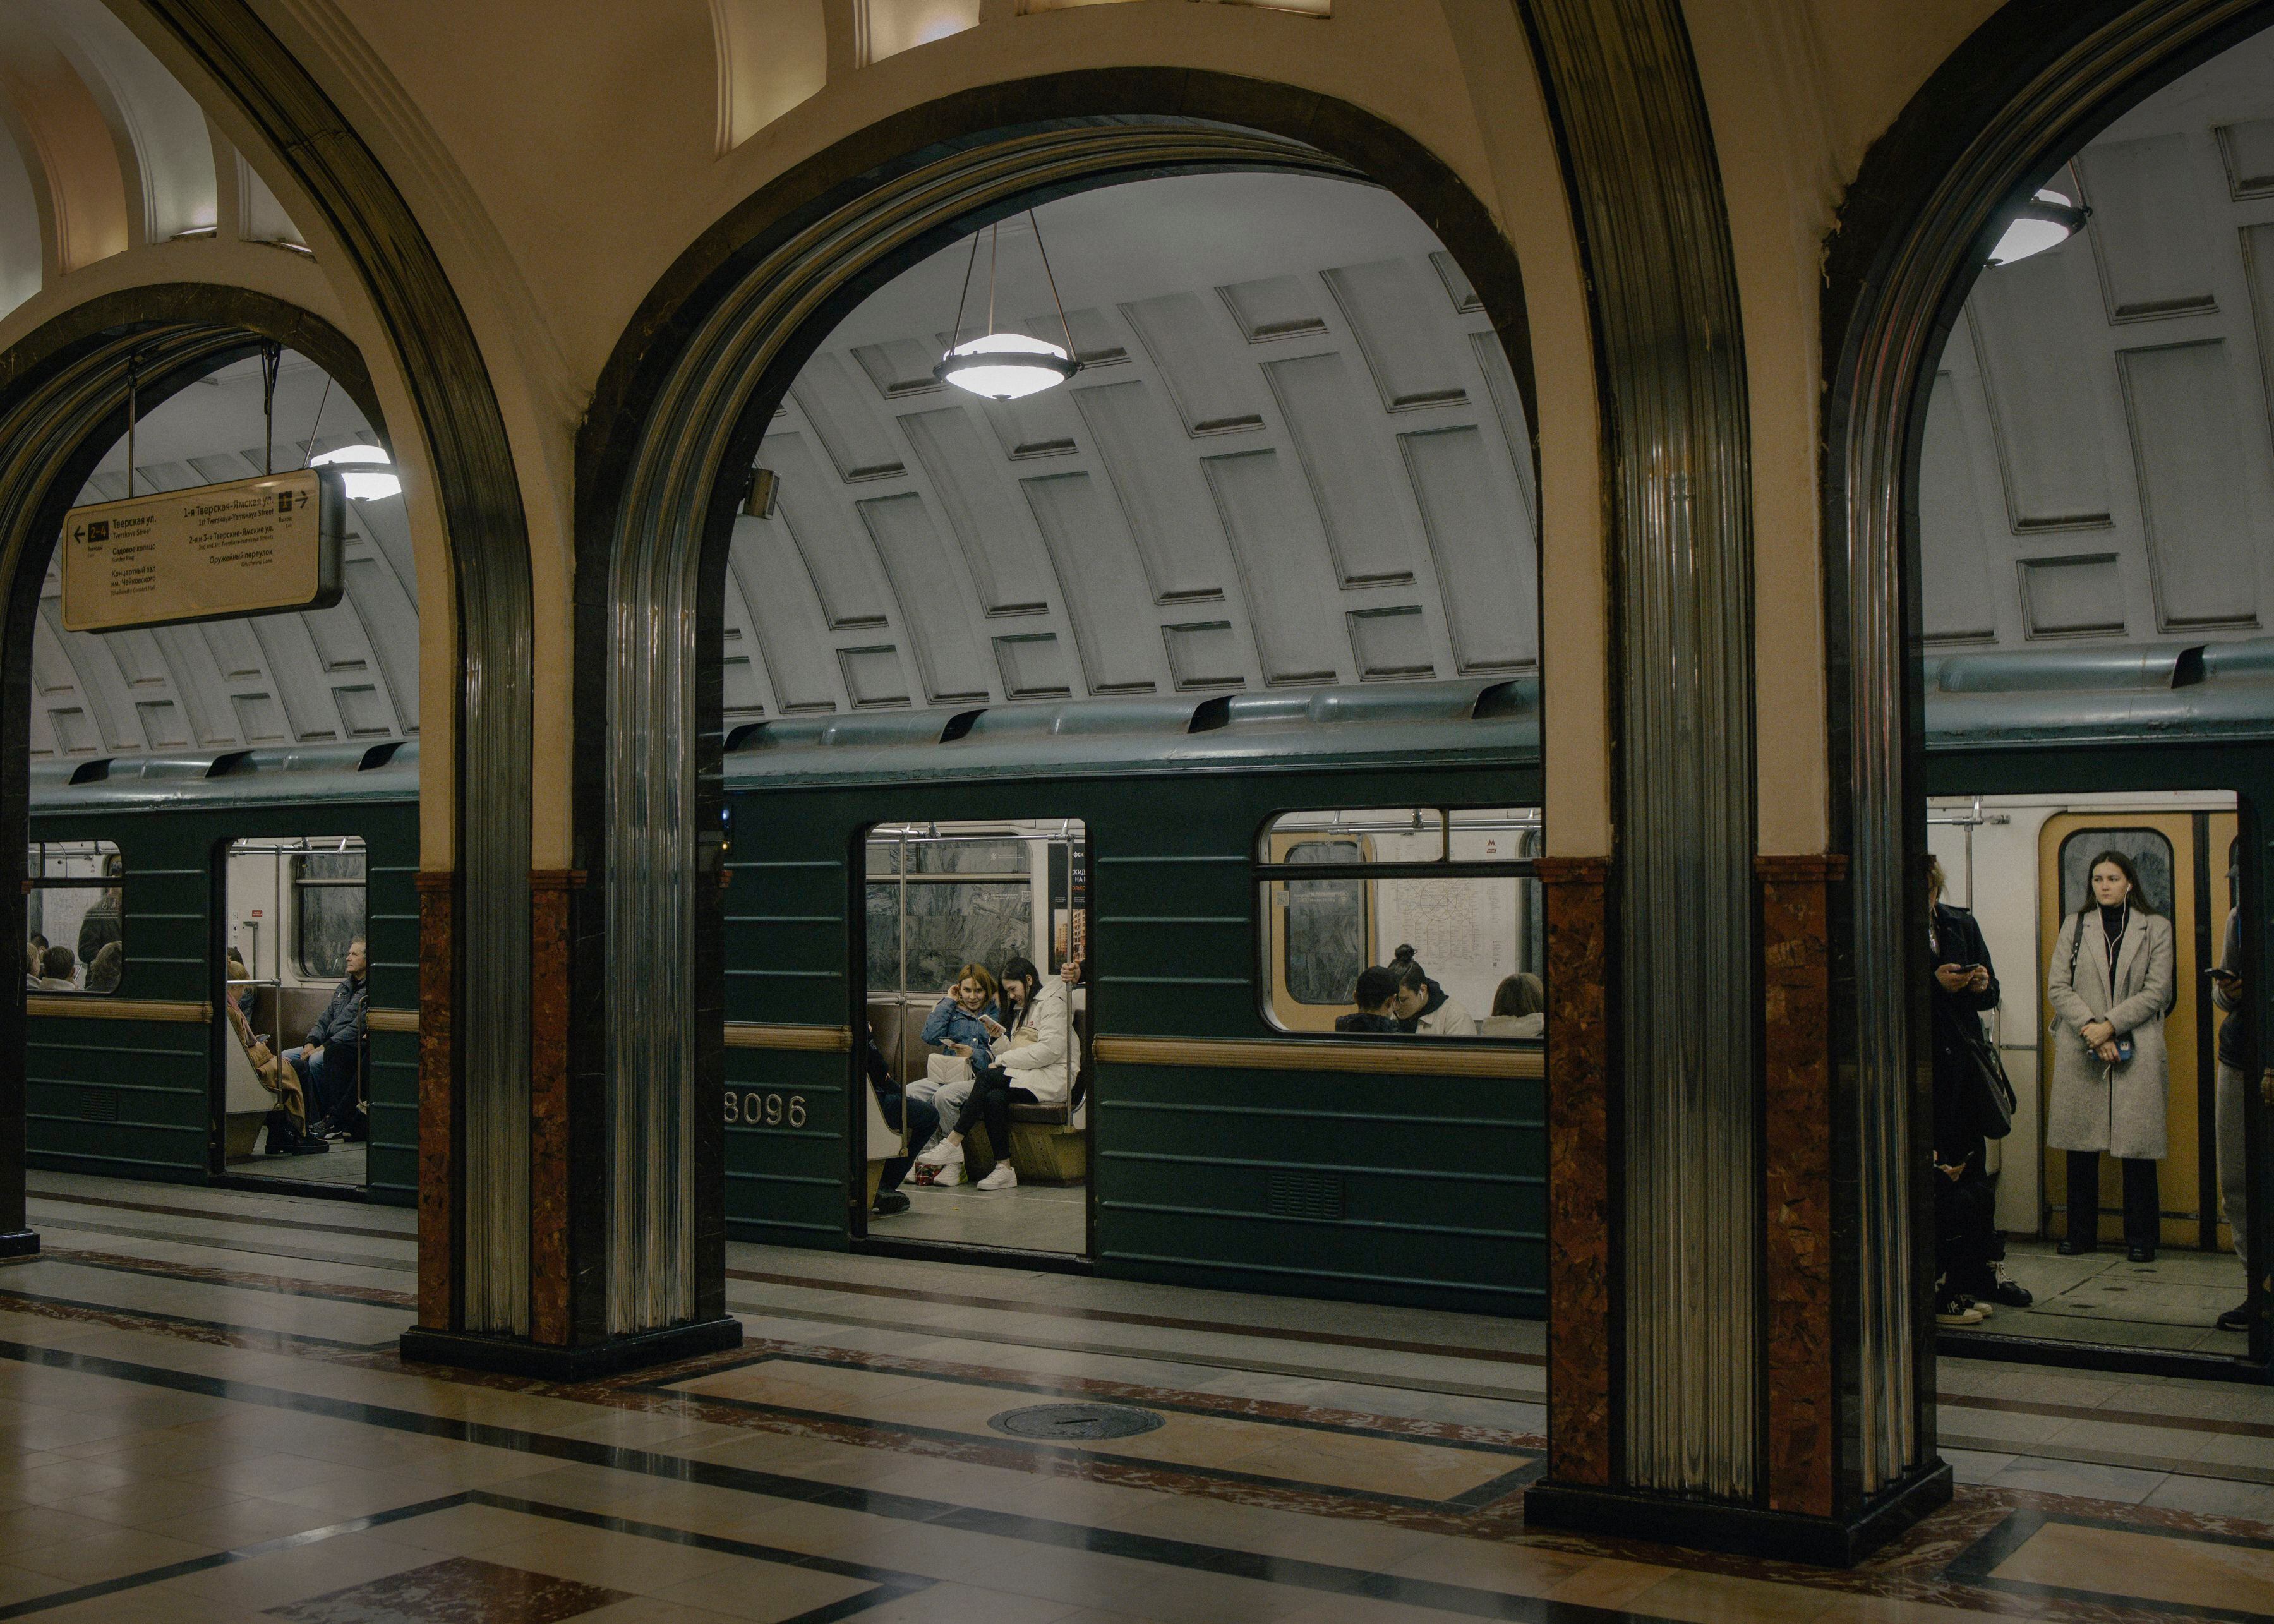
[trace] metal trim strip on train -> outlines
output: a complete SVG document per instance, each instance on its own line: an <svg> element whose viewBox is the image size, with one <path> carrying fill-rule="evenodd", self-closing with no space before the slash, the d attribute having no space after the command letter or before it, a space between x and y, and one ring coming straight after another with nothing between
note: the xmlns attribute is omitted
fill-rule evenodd
<svg viewBox="0 0 2274 1624"><path fill-rule="evenodd" d="M1540 805L1539 685L1531 678L773 719L737 729L725 760L726 800L738 831L726 906L728 1091L805 1095L797 1130L739 1124L729 1134L727 1201L730 1233L746 1238L842 1247L864 1227L864 1167L851 1116L863 831L882 819L1080 819L1090 839L1093 1077L1088 1253L1099 1269L1163 1279L1536 1313L1541 1300L1544 1147L1539 1056L1480 1043L1358 1061L1344 1046L1276 1029L1264 1016L1254 924L1256 831L1291 808ZM1926 792L1937 795L2117 789L2233 789L2249 810L2274 785L2274 638L2209 648L2029 656L1935 654L1926 664ZM255 812L278 832L335 832L365 818L374 878L395 872L403 891L373 914L373 1006L403 1018L415 1010L415 742L368 766L359 750L271 752L34 771L34 835L184 822L129 869L133 909L149 907L142 882L206 874L215 841ZM72 1089L102 1085L56 1074L58 1046L35 1033L34 1161L46 1165L201 1177L199 1147L169 1119L170 1150L113 1162L87 1150ZM160 963L131 959L124 993L197 1005L210 999L210 883L177 889L188 931ZM410 1199L416 1042L400 1033L393 1090L374 1089L372 1199ZM170 1049L185 1095L210 1092ZM1337 1179L1337 1205L1294 1177ZM1273 1170L1296 1181L1274 1211ZM2262 919L2254 876L2246 906Z"/></svg>

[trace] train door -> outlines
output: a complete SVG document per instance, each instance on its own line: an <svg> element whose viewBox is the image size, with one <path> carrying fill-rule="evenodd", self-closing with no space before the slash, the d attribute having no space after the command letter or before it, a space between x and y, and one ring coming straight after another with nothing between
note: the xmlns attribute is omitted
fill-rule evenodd
<svg viewBox="0 0 2274 1624"><path fill-rule="evenodd" d="M2167 1154L2157 1164L2157 1261L2130 1266L2124 1244L2123 1167L2113 1156L2101 1156L2097 1190L2072 1191L2065 1150L2040 1144L2042 1250L2067 1233L2071 1202L2089 1199L2096 1206L2098 1250L2088 1256L2036 1259L2043 1269L2032 1324L2052 1312L2074 1322L2071 1334L2135 1345L2240 1351L2240 1333L2203 1334L2212 1318L2241 1301L2248 1285L2220 1210L2216 1162L2216 1011L2204 971L2217 962L2231 907L2227 876L2238 834L2238 815L2233 810L2097 808L2048 816L2038 834L2038 1017L2041 1031L2050 1031L2052 1010L2044 990L2066 917L2087 904L2090 868L2099 853L2114 851L2132 861L2152 909L2172 921L2174 943L2173 999L2165 1019ZM2039 1122L2051 1101L2056 1038L2040 1044Z"/></svg>
<svg viewBox="0 0 2274 1624"><path fill-rule="evenodd" d="M239 838L222 852L222 996L216 1008L221 1104L215 1159L222 1174L360 1191L366 1187L370 1058L366 1017L352 984L362 977L367 876L365 841L355 836Z"/></svg>
<svg viewBox="0 0 2274 1624"><path fill-rule="evenodd" d="M1090 1251L1088 995L1081 977L1088 941L1088 835L1079 819L880 823L865 837L863 1017L855 1056L867 1080L850 1121L865 1124L855 1153L868 1199L857 1229L873 1242L1078 1256ZM1034 1020L1022 1019L1001 985L1029 966L1039 985ZM998 1110L979 1096L990 1056L1014 1091Z"/></svg>

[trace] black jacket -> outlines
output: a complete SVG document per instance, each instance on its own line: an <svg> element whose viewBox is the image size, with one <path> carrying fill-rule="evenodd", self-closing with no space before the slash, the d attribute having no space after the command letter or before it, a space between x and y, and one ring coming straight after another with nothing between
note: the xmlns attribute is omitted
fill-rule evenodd
<svg viewBox="0 0 2274 1624"><path fill-rule="evenodd" d="M1339 1032L1395 1034L1406 1030L1395 1018L1362 1011L1342 1015L1336 1019L1335 1029Z"/></svg>
<svg viewBox="0 0 2274 1624"><path fill-rule="evenodd" d="M1921 945L1928 953L1932 1024L1935 1148L1942 1160L1951 1162L1981 1149L1982 1138L1973 1083L1963 1057L1963 1045L1982 1034L1980 1014L1996 1007L1999 997L1999 982L1979 924L1968 910L1938 903L1933 907L1933 941ZM1987 990L1948 992L1931 976L1933 969L1946 964L1984 966L1992 970Z"/></svg>
<svg viewBox="0 0 2274 1624"><path fill-rule="evenodd" d="M343 979L335 991L329 1004L309 1031L305 1042L312 1047L328 1047L335 1044L358 1045L365 1036L367 997L367 977Z"/></svg>
<svg viewBox="0 0 2274 1624"><path fill-rule="evenodd" d="M2226 1016L2219 1026L2217 1042L2217 1057L2222 1064L2240 1068L2246 1064L2248 1028L2248 998L2231 994L2214 981L2213 1002ZM2241 914L2239 907L2231 910L2219 966L2239 976L2242 970L2240 929Z"/></svg>

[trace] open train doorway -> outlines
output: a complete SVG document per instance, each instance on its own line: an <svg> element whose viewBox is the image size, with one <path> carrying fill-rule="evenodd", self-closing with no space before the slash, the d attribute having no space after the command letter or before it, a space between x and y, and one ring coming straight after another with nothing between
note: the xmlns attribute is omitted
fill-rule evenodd
<svg viewBox="0 0 2274 1624"><path fill-rule="evenodd" d="M1089 846L1081 820L1050 818L975 821L888 821L865 835L862 1030L855 1034L855 1059L865 1076L865 1127L856 1145L866 1201L861 1227L871 1242L907 1242L963 1250L1085 1256L1090 1252L1089 996L1086 981Z"/></svg>
<svg viewBox="0 0 2274 1624"><path fill-rule="evenodd" d="M2067 1362L2172 1354L2246 1357L2249 1282L2237 1230L2247 1222L2248 1179L2240 1064L2245 1032L2239 799L2229 792L2008 793L1929 802L1929 844L1941 877L1938 957L1986 972L1969 1005L2014 1089L2010 1130L1981 1147L1984 1166L1956 1175L1949 1195L1939 1192L1939 1225L1946 1278L1969 1267L1964 1236L1969 1229L1990 1235L1999 1284L1975 1294L1991 1316L1963 1324L1964 1309L1945 1300L1944 1331L2067 1350ZM1954 1209L1978 1196L1984 1223L1954 1222ZM1938 1163L1972 1163L1938 1136Z"/></svg>
<svg viewBox="0 0 2274 1624"><path fill-rule="evenodd" d="M367 1018L367 856L361 836L336 835L241 838L228 844L222 859L222 996L216 1008L220 1101L217 1157L224 1174L361 1190L367 1188L371 1064Z"/></svg>

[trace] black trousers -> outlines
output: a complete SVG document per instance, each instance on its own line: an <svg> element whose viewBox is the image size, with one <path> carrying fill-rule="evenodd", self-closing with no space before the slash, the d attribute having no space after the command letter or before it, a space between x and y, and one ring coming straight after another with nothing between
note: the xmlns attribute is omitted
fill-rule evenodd
<svg viewBox="0 0 2274 1624"><path fill-rule="evenodd" d="M2122 1158L2125 1245L2154 1248L2158 1243L2159 1220L2158 1163L2151 1159ZM2099 1151L2067 1151L2067 1235L2072 1246L2089 1248L2096 1244L2097 1234Z"/></svg>
<svg viewBox="0 0 2274 1624"><path fill-rule="evenodd" d="M954 1126L954 1132L968 1136L973 1127L983 1124L987 1128L990 1149L998 1161L1008 1159L1010 1142L1009 1109L1012 1103L1037 1103L1037 1097L1032 1091L1010 1084L1008 1073L1000 1066L991 1066L979 1072Z"/></svg>
<svg viewBox="0 0 2274 1624"><path fill-rule="evenodd" d="M902 1114L907 1113L907 1142L919 1149L928 1143L937 1125L937 1109L930 1100L907 1100L898 1088L875 1090L880 1110L887 1124L897 1130L900 1128ZM880 1193L898 1190L915 1162L914 1151L908 1154L886 1160L881 1170L878 1187Z"/></svg>
<svg viewBox="0 0 2274 1624"><path fill-rule="evenodd" d="M1978 1146L1961 1158L1967 1170L1955 1181L1937 1170L1934 1176L1937 1263L1946 1290L1972 1297L1987 1299L1996 1286L1995 1261L2003 1255L2002 1243L1995 1226L1996 1177L1983 1170L1984 1156ZM1948 1162L1944 1153L1937 1152L1938 1162Z"/></svg>

